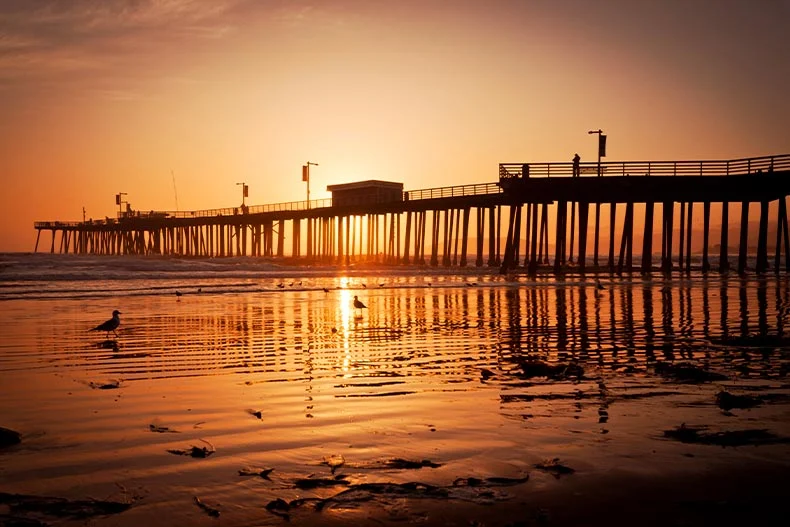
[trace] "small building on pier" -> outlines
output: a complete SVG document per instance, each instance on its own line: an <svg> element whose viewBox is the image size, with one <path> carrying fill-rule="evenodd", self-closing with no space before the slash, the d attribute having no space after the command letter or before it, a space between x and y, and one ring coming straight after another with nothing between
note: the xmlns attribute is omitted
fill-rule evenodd
<svg viewBox="0 0 790 527"><path fill-rule="evenodd" d="M352 183L332 185L327 186L327 191L332 192L332 202L333 206L367 205L374 204L398 202L403 201L403 183L390 182L378 180L368 180Z"/></svg>

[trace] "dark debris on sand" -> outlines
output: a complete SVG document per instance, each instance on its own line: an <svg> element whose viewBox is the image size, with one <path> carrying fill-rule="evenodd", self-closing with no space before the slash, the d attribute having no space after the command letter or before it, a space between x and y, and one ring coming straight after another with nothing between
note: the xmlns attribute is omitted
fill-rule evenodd
<svg viewBox="0 0 790 527"><path fill-rule="evenodd" d="M153 424L149 424L149 429L151 432L158 433L180 433L179 431L165 426L160 426Z"/></svg>
<svg viewBox="0 0 790 527"><path fill-rule="evenodd" d="M790 438L785 438L771 433L764 429L751 429L715 432L707 432L707 426L686 426L684 422L678 428L663 431L664 437L687 443L720 446L724 447L751 446L757 446L775 444L790 443Z"/></svg>
<svg viewBox="0 0 790 527"><path fill-rule="evenodd" d="M493 487L515 486L527 482L530 476L526 475L524 477L514 478L497 477L485 478L468 477L458 478L448 486L439 486L416 482L397 483L389 482L350 484L344 480L346 488L334 495L327 498L303 498L288 502L281 498L270 501L265 507L268 511L288 521L295 510L306 504L313 504L315 511L320 512L333 506L347 507L379 499L436 499L443 500L460 499L465 500L474 499L474 496L489 498ZM330 481L338 481L337 477Z"/></svg>
<svg viewBox="0 0 790 527"><path fill-rule="evenodd" d="M209 443L209 446L198 447L194 445L187 449L168 449L167 452L177 455L189 456L195 458L206 458L215 453L215 449Z"/></svg>
<svg viewBox="0 0 790 527"><path fill-rule="evenodd" d="M698 383L727 380L729 378L725 375L708 371L689 363L679 363L675 364L663 362L657 362L654 367L656 374L679 382L690 383Z"/></svg>
<svg viewBox="0 0 790 527"><path fill-rule="evenodd" d="M322 478L312 477L297 479L294 483L296 487L303 490L319 488L324 488L338 486L347 486L351 483L347 482L348 475L337 475L331 478Z"/></svg>
<svg viewBox="0 0 790 527"><path fill-rule="evenodd" d="M534 465L534 468L550 473L556 478L559 478L564 475L569 475L575 473L575 469L562 464L560 462L559 458L551 458L553 459L548 459Z"/></svg>
<svg viewBox="0 0 790 527"><path fill-rule="evenodd" d="M0 448L11 446L17 444L21 443L21 437L20 433L13 430L2 427L0 427Z"/></svg>
<svg viewBox="0 0 790 527"><path fill-rule="evenodd" d="M120 388L121 384L121 380L118 380L105 383L101 383L89 382L87 385L94 389L99 389L103 390L116 389Z"/></svg>
<svg viewBox="0 0 790 527"><path fill-rule="evenodd" d="M439 468L443 464L434 462L428 459L418 460L411 460L400 458L393 458L374 462L352 463L346 463L345 466L356 469L368 469L372 470L383 469L406 470L418 470L424 468Z"/></svg>
<svg viewBox="0 0 790 527"><path fill-rule="evenodd" d="M195 495L194 500L195 504L205 512L208 516L216 518L220 517L220 511L217 509L208 505Z"/></svg>
<svg viewBox="0 0 790 527"><path fill-rule="evenodd" d="M255 476L260 477L264 479L269 479L269 475L274 471L274 468L267 468L263 469L257 468L243 468L238 471L238 476Z"/></svg>
<svg viewBox="0 0 790 527"><path fill-rule="evenodd" d="M718 338L710 338L711 342L715 344L736 347L749 347L772 348L785 348L790 347L790 337L777 335L747 335L745 336L730 336Z"/></svg>
<svg viewBox="0 0 790 527"><path fill-rule="evenodd" d="M519 361L520 372L515 372L516 375L523 378L533 378L544 377L553 380L568 380L573 379L578 380L582 378L584 374L584 370L582 366L574 363L560 364L551 364L541 361L535 360Z"/></svg>
<svg viewBox="0 0 790 527"><path fill-rule="evenodd" d="M722 390L716 396L716 403L718 407L726 411L734 409L746 409L755 407L762 404L762 399L759 397L747 395L738 395Z"/></svg>
<svg viewBox="0 0 790 527"><path fill-rule="evenodd" d="M87 519L97 516L103 516L121 513L129 509L132 504L121 502L89 499L83 500L70 500L63 498L42 496L0 493L0 525L48 525L40 521L41 516L47 517L44 519Z"/></svg>

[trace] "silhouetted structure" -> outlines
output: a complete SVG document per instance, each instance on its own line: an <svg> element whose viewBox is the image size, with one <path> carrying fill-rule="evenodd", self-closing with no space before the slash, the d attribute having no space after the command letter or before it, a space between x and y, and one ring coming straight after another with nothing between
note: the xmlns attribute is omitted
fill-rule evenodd
<svg viewBox="0 0 790 527"><path fill-rule="evenodd" d="M785 198L790 192L790 154L723 161L613 162L600 164L600 177L574 177L575 163L500 163L499 182L426 189L403 192L401 183L369 181L329 186L333 199L250 206L242 215L229 208L186 212L138 211L133 215L119 214L119 218L78 222L37 222L37 251L42 229L52 232L51 253L60 235L59 252L86 254L157 254L218 257L247 256L286 257L286 233L291 239L289 258L343 264L359 261L370 261L391 264L468 265L473 255L474 265L526 270L532 274L542 268L564 271L691 271L692 263L693 211L701 204L703 218L700 269L707 272L712 266L710 251L712 205L720 212L717 268L722 271L729 269L730 231L729 213L734 204L741 213L737 249L737 271L746 272L749 252L756 255L755 271L762 273L769 269L769 241L775 250L774 270L790 265L790 243ZM589 205L608 207L608 260L598 267L598 250L594 250L592 267L588 265ZM749 211L752 203L759 206L756 246L749 246ZM634 225L642 219L641 262L634 266L635 241ZM653 268L654 225L660 220L660 266ZM599 174L597 163L579 165L578 174ZM600 226L594 221L594 248L599 246ZM773 241L768 239L769 230L776 232ZM306 225L306 241L300 235ZM529 178L523 172L529 166Z"/></svg>

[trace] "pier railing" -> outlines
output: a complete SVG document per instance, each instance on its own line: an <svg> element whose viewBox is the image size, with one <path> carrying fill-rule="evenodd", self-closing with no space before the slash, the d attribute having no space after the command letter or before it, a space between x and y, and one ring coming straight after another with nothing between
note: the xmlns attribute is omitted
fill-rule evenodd
<svg viewBox="0 0 790 527"><path fill-rule="evenodd" d="M640 161L602 162L600 166L596 162L580 163L580 177L600 176L721 176L758 174L790 170L790 154L727 160L672 161ZM93 219L82 222L34 222L35 229L55 229L94 225L112 225L127 219L200 218L289 211L300 211L332 207L332 198L307 201L303 200L263 205L187 211L142 211L118 212L118 218ZM485 183L410 190L403 193L403 201L408 201L468 196L498 194L504 191L499 183ZM528 170L528 177L573 177L573 166L572 162L541 162L537 163L499 163L500 181L524 177L524 171Z"/></svg>
<svg viewBox="0 0 790 527"><path fill-rule="evenodd" d="M721 176L755 174L784 170L790 170L790 154L728 160L670 161L643 161L601 162L600 167L600 176ZM549 163L500 163L499 168L499 179L524 178L524 172L528 170L528 177L573 177L573 162L551 162ZM597 162L580 163L580 177L598 176L599 166Z"/></svg>

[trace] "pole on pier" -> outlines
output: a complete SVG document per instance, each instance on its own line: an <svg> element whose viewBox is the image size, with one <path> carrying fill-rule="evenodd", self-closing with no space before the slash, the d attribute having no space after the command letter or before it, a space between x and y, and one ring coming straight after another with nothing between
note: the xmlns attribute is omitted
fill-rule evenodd
<svg viewBox="0 0 790 527"><path fill-rule="evenodd" d="M307 192L307 197L306 208L310 210L310 166L318 166L318 163L308 162L302 167L302 181L306 182Z"/></svg>

